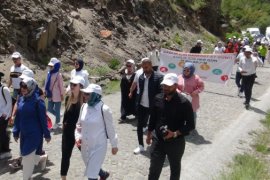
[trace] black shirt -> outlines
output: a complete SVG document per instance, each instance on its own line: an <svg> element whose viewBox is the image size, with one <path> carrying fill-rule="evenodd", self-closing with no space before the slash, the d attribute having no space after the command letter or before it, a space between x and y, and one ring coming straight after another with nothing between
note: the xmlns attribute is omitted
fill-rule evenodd
<svg viewBox="0 0 270 180"><path fill-rule="evenodd" d="M175 131L179 130L182 136L189 134L189 132L195 128L194 121L194 116L192 106L190 102L182 95L178 93L174 94L170 101L165 100L164 93L157 94L154 100L154 105L151 111L150 119L149 123L148 130L151 131L155 130L158 139L163 139L162 133L159 127L167 125L168 129L174 132Z"/></svg>
<svg viewBox="0 0 270 180"><path fill-rule="evenodd" d="M192 47L190 51L190 53L201 53L202 48L200 47L202 46L197 46L197 45L193 47Z"/></svg>

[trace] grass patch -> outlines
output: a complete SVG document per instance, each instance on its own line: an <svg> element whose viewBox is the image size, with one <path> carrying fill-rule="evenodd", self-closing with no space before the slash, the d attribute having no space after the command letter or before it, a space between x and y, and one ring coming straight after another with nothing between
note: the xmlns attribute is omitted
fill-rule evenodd
<svg viewBox="0 0 270 180"><path fill-rule="evenodd" d="M93 68L89 68L87 69L89 74L90 74L90 76L94 75L99 76L104 76L108 74L112 71L107 65L103 65L105 66L100 66Z"/></svg>
<svg viewBox="0 0 270 180"><path fill-rule="evenodd" d="M116 80L114 81L110 81L104 88L104 94L112 94L117 92L120 91L120 81Z"/></svg>
<svg viewBox="0 0 270 180"><path fill-rule="evenodd" d="M269 163L269 158L267 157L269 153L270 137L270 114L268 113L263 121L261 121L265 127L266 128L262 131L257 133L255 140L254 150L253 153L238 155L236 155L233 161L230 166L231 171L227 172L223 172L219 178L216 179L221 180L263 180L270 179L270 175L268 171Z"/></svg>
<svg viewBox="0 0 270 180"><path fill-rule="evenodd" d="M239 155L235 156L234 160L231 166L232 170L229 174L222 174L220 180L258 180L269 179L269 175L267 171L267 167L266 163L261 160L257 159L255 156L248 154L242 154L244 155Z"/></svg>

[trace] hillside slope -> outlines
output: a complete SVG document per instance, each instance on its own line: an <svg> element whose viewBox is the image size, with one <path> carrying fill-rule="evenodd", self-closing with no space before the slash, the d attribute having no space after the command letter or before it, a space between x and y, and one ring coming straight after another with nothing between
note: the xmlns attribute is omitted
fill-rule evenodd
<svg viewBox="0 0 270 180"><path fill-rule="evenodd" d="M71 67L73 58L79 55L83 57L87 63L91 74L103 75L112 71L109 67L112 60L119 61L120 63L129 58L133 58L137 61L144 56L152 44L163 47L180 49L187 52L197 39L202 39L205 43L205 51L215 43L216 39L202 27L200 23L206 26L207 18L204 8L208 8L208 13L217 13L213 5L205 4L199 8L193 8L187 4L179 3L183 1L165 0L147 0L143 1L111 0L105 4L100 1L92 0L86 1L60 0L56 1L52 0L45 1L37 0L30 1L22 0L0 0L0 54L8 55L15 49L23 54L25 59L30 61L30 63L38 63L38 67L44 68L51 56L58 56L64 62L63 71L69 71ZM206 28L215 29L212 25ZM193 4L196 0L188 0ZM217 22L212 19L211 22Z"/></svg>

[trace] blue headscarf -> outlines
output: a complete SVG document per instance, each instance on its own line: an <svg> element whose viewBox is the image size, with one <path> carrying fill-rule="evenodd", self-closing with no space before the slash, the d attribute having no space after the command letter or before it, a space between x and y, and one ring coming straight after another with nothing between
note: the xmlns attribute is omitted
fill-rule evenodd
<svg viewBox="0 0 270 180"><path fill-rule="evenodd" d="M77 63L78 61L79 66L80 67L76 69L77 72L82 70L84 66L84 61L83 60L79 58L80 59L76 59Z"/></svg>
<svg viewBox="0 0 270 180"><path fill-rule="evenodd" d="M58 63L55 64L52 70L49 71L47 75L47 81L45 87L46 95L49 99L50 98L52 97L52 93L50 89L51 79L52 74L58 73L60 69L61 65L59 61Z"/></svg>
<svg viewBox="0 0 270 180"><path fill-rule="evenodd" d="M93 93L92 91L91 96L87 103L88 105L89 106L93 107L101 101L101 98L102 96L94 92Z"/></svg>
<svg viewBox="0 0 270 180"><path fill-rule="evenodd" d="M187 79L193 76L195 71L195 67L193 63L189 62L186 62L184 65L183 69L183 73L181 74L183 74L183 78ZM187 76L185 76L184 72L184 68L185 70L187 67L190 71L190 74Z"/></svg>

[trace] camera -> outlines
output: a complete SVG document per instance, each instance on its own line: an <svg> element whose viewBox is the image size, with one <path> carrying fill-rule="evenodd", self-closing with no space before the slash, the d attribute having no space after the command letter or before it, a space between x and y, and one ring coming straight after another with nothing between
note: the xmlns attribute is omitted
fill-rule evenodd
<svg viewBox="0 0 270 180"><path fill-rule="evenodd" d="M160 130L161 132L163 137L166 137L168 134L168 126L166 125L162 126L161 125Z"/></svg>

